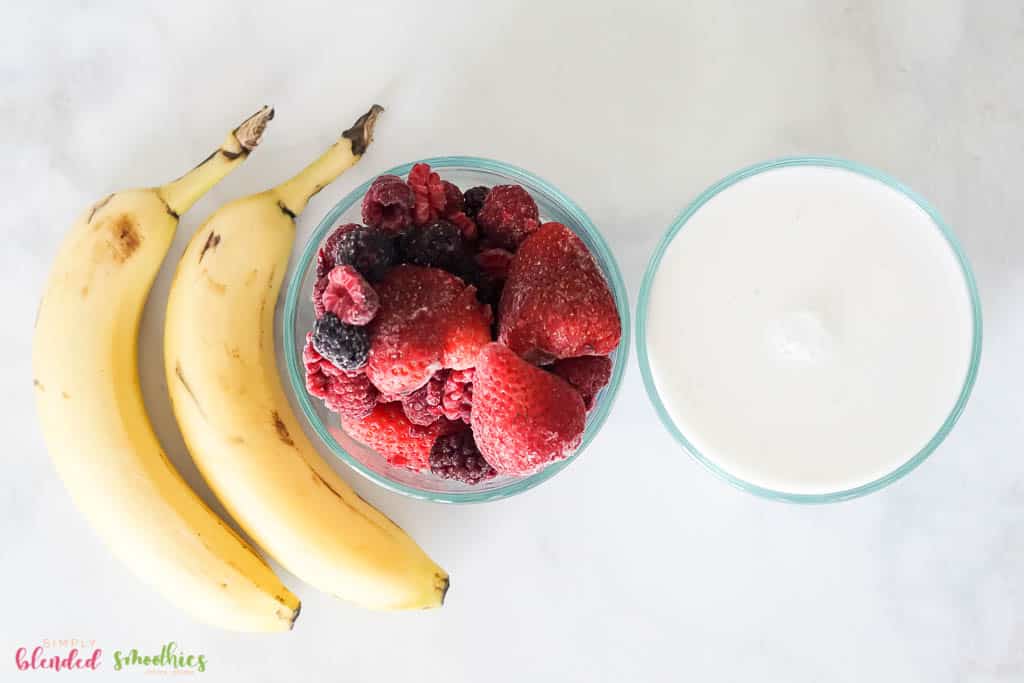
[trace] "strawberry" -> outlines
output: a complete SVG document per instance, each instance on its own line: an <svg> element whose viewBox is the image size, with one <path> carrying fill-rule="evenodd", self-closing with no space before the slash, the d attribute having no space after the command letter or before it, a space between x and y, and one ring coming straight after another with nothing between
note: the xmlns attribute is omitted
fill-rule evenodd
<svg viewBox="0 0 1024 683"><path fill-rule="evenodd" d="M392 269L376 287L380 303L379 311L370 326L370 350L366 374L377 388L385 394L406 394L420 388L441 368L461 370L474 366L478 350L490 341L490 307L477 302L474 287L468 287L456 277L440 269L402 264Z"/></svg>
<svg viewBox="0 0 1024 683"><path fill-rule="evenodd" d="M593 407L594 399L603 387L607 385L610 379L612 368L612 360L607 356L585 356L558 360L551 367L551 371L560 376L579 391L588 411Z"/></svg>
<svg viewBox="0 0 1024 683"><path fill-rule="evenodd" d="M585 424L585 408L579 392L561 378L526 362L508 348L498 343L490 343L479 352L473 379L473 398L471 425L478 448L486 460L500 473L523 475L532 473L552 462L568 457L580 444Z"/></svg>
<svg viewBox="0 0 1024 683"><path fill-rule="evenodd" d="M344 420L343 425L347 433L378 452L393 466L402 467L415 471L419 471L430 468L430 452L435 440L440 436L464 429L464 424L460 422L452 422L442 417L429 426L418 426L409 421L404 412L400 403L386 403L377 405L369 415L361 420Z"/></svg>
<svg viewBox="0 0 1024 683"><path fill-rule="evenodd" d="M589 251L577 235L564 225L551 222L545 224L523 241L511 262L499 306L499 341L529 361L540 365L557 359L588 355L607 355L619 344L621 325L614 299L603 276Z"/></svg>

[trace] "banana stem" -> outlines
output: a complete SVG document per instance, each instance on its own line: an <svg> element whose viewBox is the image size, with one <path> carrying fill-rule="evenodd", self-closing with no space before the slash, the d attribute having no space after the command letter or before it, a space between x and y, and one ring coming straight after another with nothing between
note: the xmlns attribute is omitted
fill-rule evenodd
<svg viewBox="0 0 1024 683"><path fill-rule="evenodd" d="M274 108L265 106L243 122L229 134L222 145L194 168L183 176L161 187L157 191L164 200L170 211L179 216L186 211L201 197L244 160L253 149L257 147L268 122L274 118Z"/></svg>
<svg viewBox="0 0 1024 683"><path fill-rule="evenodd" d="M377 117L384 109L376 103L347 130L343 132L339 140L317 159L297 174L274 189L283 209L296 216L304 210L310 198L358 161L373 139L373 132Z"/></svg>

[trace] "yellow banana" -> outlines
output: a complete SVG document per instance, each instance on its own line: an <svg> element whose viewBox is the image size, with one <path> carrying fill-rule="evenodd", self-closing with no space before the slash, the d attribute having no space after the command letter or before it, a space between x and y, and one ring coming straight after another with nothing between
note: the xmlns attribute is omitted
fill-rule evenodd
<svg viewBox="0 0 1024 683"><path fill-rule="evenodd" d="M180 261L169 295L165 333L165 371L176 418L198 468L235 520L267 552L291 572L321 590L367 607L383 609L414 609L440 606L448 586L448 576L397 525L362 499L318 455L291 410L277 372L274 342L274 309L295 236L295 219L312 195L358 161L372 137L373 126L381 109L375 105L330 149L295 177L272 189L225 205L208 218L191 240Z"/></svg>
<svg viewBox="0 0 1024 683"><path fill-rule="evenodd" d="M189 487L165 455L155 435L143 403L137 369L137 337L141 313L151 285L170 246L180 215L243 160L258 143L274 111L265 107L228 135L222 146L186 175L161 187L117 192L96 203L75 223L59 250L39 309L33 345L33 367L36 401L46 442L57 469L79 510L120 560L172 602L206 623L241 631L277 631L291 628L300 604L253 548L211 511Z"/></svg>

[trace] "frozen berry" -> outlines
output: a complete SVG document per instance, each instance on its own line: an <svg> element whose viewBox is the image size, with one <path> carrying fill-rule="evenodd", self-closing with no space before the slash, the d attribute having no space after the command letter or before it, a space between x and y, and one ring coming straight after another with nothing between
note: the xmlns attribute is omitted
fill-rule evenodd
<svg viewBox="0 0 1024 683"><path fill-rule="evenodd" d="M336 248L338 242L344 234L356 228L361 227L356 224L345 224L335 229L328 237L318 251L317 256L317 278L323 277L336 265L335 256Z"/></svg>
<svg viewBox="0 0 1024 683"><path fill-rule="evenodd" d="M441 478L455 480L471 485L495 477L496 471L483 457L477 447L471 430L467 429L459 432L438 437L431 449L429 459L431 472Z"/></svg>
<svg viewBox="0 0 1024 683"><path fill-rule="evenodd" d="M464 239L468 241L476 240L478 233L478 229L476 223L464 213L460 211L449 215L446 218L458 227Z"/></svg>
<svg viewBox="0 0 1024 683"><path fill-rule="evenodd" d="M592 409L595 398L602 388L606 386L610 380L612 369L612 360L607 356L584 356L580 357L569 358L556 361L551 367L551 371L563 378L580 392L587 410Z"/></svg>
<svg viewBox="0 0 1024 683"><path fill-rule="evenodd" d="M465 370L449 372L444 383L441 407L443 416L451 420L460 420L470 423L472 400L472 385L474 370L470 368Z"/></svg>
<svg viewBox="0 0 1024 683"><path fill-rule="evenodd" d="M539 213L535 201L525 189L518 185L500 185L491 189L476 217L477 223L482 233L493 246L514 250L522 241L539 227Z"/></svg>
<svg viewBox="0 0 1024 683"><path fill-rule="evenodd" d="M314 285L312 295L312 300L316 318L320 318L325 312L322 296L328 285L329 281L327 275L318 278L318 279Z"/></svg>
<svg viewBox="0 0 1024 683"><path fill-rule="evenodd" d="M442 370L437 373L422 387L403 397L402 406L407 417L413 424L425 426L435 423L442 415L442 399L448 371Z"/></svg>
<svg viewBox="0 0 1024 683"><path fill-rule="evenodd" d="M318 353L337 367L346 370L357 370L366 364L370 347L369 336L365 327L349 325L343 322L332 313L328 312L316 321L313 331L313 346Z"/></svg>
<svg viewBox="0 0 1024 683"><path fill-rule="evenodd" d="M446 196L444 185L438 174L432 171L430 165L423 163L416 163L410 171L408 177L408 185L413 191L415 200L413 211L413 224L422 225L441 216L445 208Z"/></svg>
<svg viewBox="0 0 1024 683"><path fill-rule="evenodd" d="M362 420L343 420L343 425L348 434L377 451L393 466L404 467L413 471L421 471L429 468L429 457L432 446L438 437L464 428L463 423L454 423L442 418L428 426L418 426L410 422L403 411L400 403L378 403L372 412Z"/></svg>
<svg viewBox="0 0 1024 683"><path fill-rule="evenodd" d="M393 238L388 232L370 227L358 226L342 235L338 240L335 251L335 265L351 265L370 282L379 281L397 260Z"/></svg>
<svg viewBox="0 0 1024 683"><path fill-rule="evenodd" d="M523 475L535 472L552 462L568 457L580 445L585 425L585 409L579 392L560 377L528 363L507 347L497 343L490 343L479 352L474 377L471 422L475 438L481 452L492 466L501 473Z"/></svg>
<svg viewBox="0 0 1024 683"><path fill-rule="evenodd" d="M509 267L513 257L512 253L506 250L497 248L493 248L484 250L478 253L475 258L476 262L482 271L496 280L503 281L507 278Z"/></svg>
<svg viewBox="0 0 1024 683"><path fill-rule="evenodd" d="M401 235L398 239L398 250L402 261L417 265L441 268L451 272L465 259L465 252L461 232L453 223L443 219L438 219L421 228L414 228Z"/></svg>
<svg viewBox="0 0 1024 683"><path fill-rule="evenodd" d="M320 302L324 310L332 313L344 323L351 325L366 325L372 320L379 307L379 298L373 289L359 273L351 265L340 265L331 270L327 277L328 283L321 296Z"/></svg>
<svg viewBox="0 0 1024 683"><path fill-rule="evenodd" d="M464 213L471 218L475 218L483 204L490 190L486 187L482 186L478 186L469 189L465 192L463 197Z"/></svg>
<svg viewBox="0 0 1024 683"><path fill-rule="evenodd" d="M399 177L392 175L382 175L375 179L363 198L362 215L364 223L368 226L395 233L406 229L412 224L412 215L415 199L412 189Z"/></svg>
<svg viewBox="0 0 1024 683"><path fill-rule="evenodd" d="M457 213L462 213L464 209L464 200L462 191L453 183L446 181L442 181L442 185L445 193L445 202L442 214L446 217Z"/></svg>
<svg viewBox="0 0 1024 683"><path fill-rule="evenodd" d="M312 344L312 333L309 333L303 353L306 387L309 394L322 399L328 408L343 418L358 420L368 415L373 409L378 399L379 392L363 373L350 373L336 367L318 353Z"/></svg>

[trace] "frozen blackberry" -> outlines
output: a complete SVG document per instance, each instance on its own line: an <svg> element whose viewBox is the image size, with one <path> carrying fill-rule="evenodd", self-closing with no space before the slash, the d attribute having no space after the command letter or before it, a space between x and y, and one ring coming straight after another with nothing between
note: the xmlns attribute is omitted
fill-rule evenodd
<svg viewBox="0 0 1024 683"><path fill-rule="evenodd" d="M479 186L468 189L463 195L464 205L463 212L471 218L475 218L483 204L489 192L489 188L482 186Z"/></svg>
<svg viewBox="0 0 1024 683"><path fill-rule="evenodd" d="M471 430L467 429L459 432L438 437L431 448L429 461L431 472L440 478L456 480L471 485L495 476L496 472L480 453L477 447Z"/></svg>
<svg viewBox="0 0 1024 683"><path fill-rule="evenodd" d="M351 265L370 282L379 281L396 261L396 252L393 237L385 231L369 227L357 226L342 235L338 240L334 253L336 265Z"/></svg>
<svg viewBox="0 0 1024 683"><path fill-rule="evenodd" d="M458 227L449 221L442 219L431 222L420 229L414 228L398 237L398 250L403 261L422 266L435 267L454 272L466 261L464 244L461 231Z"/></svg>
<svg viewBox="0 0 1024 683"><path fill-rule="evenodd" d="M314 325L312 341L314 349L324 358L337 367L348 371L357 370L366 364L369 353L369 336L366 328L346 324L331 312L326 312Z"/></svg>

